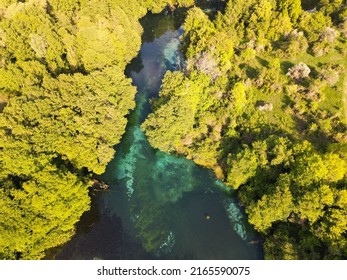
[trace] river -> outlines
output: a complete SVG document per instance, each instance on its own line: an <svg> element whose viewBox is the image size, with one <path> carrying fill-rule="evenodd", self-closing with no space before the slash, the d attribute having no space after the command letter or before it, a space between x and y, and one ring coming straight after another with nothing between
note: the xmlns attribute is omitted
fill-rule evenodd
<svg viewBox="0 0 347 280"><path fill-rule="evenodd" d="M136 98L137 106L130 116L126 132L121 142L116 148L117 152L113 161L109 164L105 173L99 178L111 186L107 192L92 192L92 210L84 214L77 226L77 233L72 240L62 247L56 255L56 259L234 259L259 259L263 257L259 238L248 223L235 195L221 182L216 179L212 172L195 164L187 159L163 153L150 147L139 126L150 112L150 99L158 96L162 78L167 70L178 70L183 64L183 59L179 49L179 37L183 32L181 26L186 12L180 10L173 15L147 15L141 22L144 28L143 41L140 53L127 68L127 75L133 79L133 84L137 86L138 92Z"/></svg>

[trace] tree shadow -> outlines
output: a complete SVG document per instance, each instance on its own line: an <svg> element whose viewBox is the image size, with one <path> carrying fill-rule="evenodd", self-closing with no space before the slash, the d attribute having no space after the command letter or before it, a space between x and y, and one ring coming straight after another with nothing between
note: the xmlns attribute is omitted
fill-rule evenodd
<svg viewBox="0 0 347 280"><path fill-rule="evenodd" d="M289 71L287 70L293 66L295 65L292 62L288 61L282 61L280 64L281 69L282 73L286 74Z"/></svg>

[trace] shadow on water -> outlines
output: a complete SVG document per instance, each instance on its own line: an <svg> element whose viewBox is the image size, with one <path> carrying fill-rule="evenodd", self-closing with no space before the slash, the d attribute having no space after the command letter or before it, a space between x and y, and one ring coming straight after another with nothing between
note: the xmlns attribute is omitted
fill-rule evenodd
<svg viewBox="0 0 347 280"><path fill-rule="evenodd" d="M179 37L183 31L180 27L186 11L175 12L175 16L155 15L148 15L141 21L144 28L143 42L139 56L127 67L127 73L138 89L136 109L131 113L126 131L121 143L116 147L117 152L115 158L108 166L101 179L110 185L109 191L97 193L92 210L86 217L88 222L81 221L77 235L65 246L57 256L58 259L231 259L253 259L262 258L260 244L256 244L259 239L248 224L245 216L236 199L229 189L214 177L211 171L196 165L191 161L183 158L166 154L152 148L141 130L140 125L150 112L149 99L158 96L162 78L167 70L178 70L184 61L179 50Z"/></svg>

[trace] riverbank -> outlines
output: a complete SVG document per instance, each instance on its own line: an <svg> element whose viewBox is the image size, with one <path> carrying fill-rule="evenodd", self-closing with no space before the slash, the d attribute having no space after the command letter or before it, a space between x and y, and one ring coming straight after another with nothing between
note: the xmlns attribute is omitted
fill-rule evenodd
<svg viewBox="0 0 347 280"><path fill-rule="evenodd" d="M57 256L57 259L187 259L252 259L261 257L260 244L252 241L258 240L248 223L233 194L231 198L225 191L226 187L214 177L211 171L197 166L190 160L162 153L150 147L139 126L150 112L150 99L158 96L162 78L167 70L177 70L183 63L179 47L179 37L183 31L180 27L183 21L185 11L176 10L174 15L148 15L140 21L144 27L143 42L139 56L128 66L127 71L138 91L136 99L137 106L130 116L126 132L117 148L116 158L108 165L106 173L99 177L111 187L108 191L97 195L98 216L89 228L74 237Z"/></svg>

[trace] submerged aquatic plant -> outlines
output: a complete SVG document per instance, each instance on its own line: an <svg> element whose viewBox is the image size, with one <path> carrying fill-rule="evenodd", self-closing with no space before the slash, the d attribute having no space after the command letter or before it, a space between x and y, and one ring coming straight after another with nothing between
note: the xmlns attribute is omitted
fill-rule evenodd
<svg viewBox="0 0 347 280"><path fill-rule="evenodd" d="M221 181L217 179L216 181L215 179L215 186L225 193L229 195L230 194L233 192L233 189L229 186L226 185Z"/></svg>
<svg viewBox="0 0 347 280"><path fill-rule="evenodd" d="M139 127L135 126L132 133L133 139L132 145L131 145L128 153L123 157L119 161L117 168L117 172L116 176L118 180L125 180L126 182L125 184L127 189L127 193L129 198L131 197L134 191L133 185L134 183L134 172L136 168L136 163L138 158L146 159L142 151L142 146L144 141L146 141L143 133Z"/></svg>
<svg viewBox="0 0 347 280"><path fill-rule="evenodd" d="M182 62L182 58L180 53L179 51L180 41L176 38L172 38L167 44L163 51L164 61L166 68L170 70L178 70L181 66Z"/></svg>
<svg viewBox="0 0 347 280"><path fill-rule="evenodd" d="M242 240L247 240L247 232L244 224L245 222L245 218L240 209L237 203L231 198L224 200L224 205L227 212L229 218L233 226L234 231L240 236Z"/></svg>
<svg viewBox="0 0 347 280"><path fill-rule="evenodd" d="M161 245L159 249L155 254L157 256L165 255L170 254L176 242L175 236L173 232L171 230L169 234L167 237L166 241Z"/></svg>
<svg viewBox="0 0 347 280"><path fill-rule="evenodd" d="M135 180L133 185L134 191L130 201L132 206L132 215L138 218L133 221L143 245L146 251L158 254L168 254L172 248L175 242L174 233L171 231L170 224L166 217L168 217L172 207L172 203L174 203L181 199L184 193L193 190L195 186L193 173L194 163L184 158L179 158L160 152L155 152L155 160L153 164L149 164L148 160L142 159L138 159L134 173Z"/></svg>
<svg viewBox="0 0 347 280"><path fill-rule="evenodd" d="M165 153L161 152L156 152L157 160L154 168L152 173L152 177L154 189L154 193L156 196L156 198L164 202L175 202L180 199L185 192L189 192L193 190L195 186L194 182L193 169L195 166L193 162L188 160L184 158L175 157Z"/></svg>

